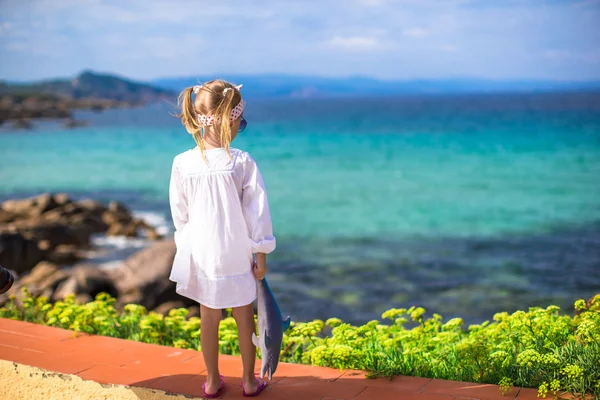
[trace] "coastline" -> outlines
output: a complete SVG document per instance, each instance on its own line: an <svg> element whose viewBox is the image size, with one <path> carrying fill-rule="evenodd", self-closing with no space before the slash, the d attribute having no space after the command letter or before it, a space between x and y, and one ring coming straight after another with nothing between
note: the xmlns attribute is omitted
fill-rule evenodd
<svg viewBox="0 0 600 400"><path fill-rule="evenodd" d="M51 194L47 193L32 198L4 201L0 208L0 263L15 275L15 284L6 294L0 295L0 306L6 303L11 295L23 297L22 288L26 286L32 295L46 297L51 301L58 301L73 293L79 302L84 303L92 300L98 293L105 292L116 298L119 306L135 302L162 313L166 312L172 308L198 306L176 294L173 283L167 279L175 252L175 246L171 235L165 238L165 230L152 225L120 203L112 202L105 204L89 199L73 200L66 194Z"/></svg>

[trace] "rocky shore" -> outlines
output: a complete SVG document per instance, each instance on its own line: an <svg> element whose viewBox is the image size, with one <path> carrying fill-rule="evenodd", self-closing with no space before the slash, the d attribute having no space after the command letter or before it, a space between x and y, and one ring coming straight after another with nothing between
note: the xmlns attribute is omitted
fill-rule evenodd
<svg viewBox="0 0 600 400"><path fill-rule="evenodd" d="M107 205L91 200L74 200L65 194L44 194L33 198L5 201L0 208L0 264L14 273L16 281L12 289L0 297L0 306L5 304L11 294L20 297L22 287L27 287L32 294L45 296L56 302L72 292L79 302L90 302L99 292L106 292L117 298L117 306L133 303L144 305L148 309L163 312L175 307L196 306L191 312L197 312L197 305L176 294L174 284L168 278L175 253L175 246L172 239L162 239L153 227L133 216L128 208L118 202L111 202ZM156 242L121 262L117 268L105 269L85 261L86 252L93 250L91 239L93 235L143 237Z"/></svg>
<svg viewBox="0 0 600 400"><path fill-rule="evenodd" d="M0 126L5 122L11 123L13 128L29 129L33 126L32 121L40 118L59 119L65 119L64 127L71 128L80 126L86 122L74 120L72 112L76 110L91 110L100 111L113 108L126 108L138 106L165 99L174 99L176 94L170 91L109 74L100 74L90 71L84 71L72 79L57 79L23 84L11 83L0 81Z"/></svg>
<svg viewBox="0 0 600 400"><path fill-rule="evenodd" d="M95 99L91 98L81 99L67 99L45 94L17 95L9 94L0 97L0 126L5 122L12 123L13 128L28 129L32 127L32 120L45 118L48 119L65 119L64 126L70 128L86 125L84 121L78 121L73 118L73 110L86 110L101 111L114 108L127 108L140 105L142 104L123 101L104 99Z"/></svg>

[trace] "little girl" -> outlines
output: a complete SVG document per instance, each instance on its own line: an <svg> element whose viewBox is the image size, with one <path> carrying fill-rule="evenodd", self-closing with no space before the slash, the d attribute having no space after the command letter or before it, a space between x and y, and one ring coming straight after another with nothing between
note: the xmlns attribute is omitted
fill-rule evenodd
<svg viewBox="0 0 600 400"><path fill-rule="evenodd" d="M185 89L180 95L181 113L178 117L197 143L197 147L177 155L173 162L170 186L170 205L175 228L176 253L170 279L177 283L176 292L201 304L201 346L207 370L207 379L203 386L205 397L210 398L218 397L224 384L218 365L218 330L223 308L231 308L238 327L239 343L243 366L242 388L245 397L257 396L267 385L254 376L256 349L251 340L255 328L253 306L257 293L256 279L262 279L267 272L266 255L275 249L276 241L273 236L271 219L264 182L255 162L248 153L230 147L231 141L247 126L243 116L244 104L240 91L241 86L235 86L222 80L215 80Z"/></svg>

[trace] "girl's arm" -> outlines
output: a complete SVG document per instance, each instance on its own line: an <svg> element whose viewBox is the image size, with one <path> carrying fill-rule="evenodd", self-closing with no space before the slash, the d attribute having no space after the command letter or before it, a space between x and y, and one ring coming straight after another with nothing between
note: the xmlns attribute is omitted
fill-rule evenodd
<svg viewBox="0 0 600 400"><path fill-rule="evenodd" d="M182 181L182 177L177 164L177 158L174 159L172 169L169 190L169 199L172 217L176 231L175 234L175 242L178 243L178 237L188 220L188 213L187 196L183 189Z"/></svg>
<svg viewBox="0 0 600 400"><path fill-rule="evenodd" d="M256 263L254 271L257 278L261 279L267 271L266 260L266 254L270 253L276 248L276 240L273 234L272 223L266 190L264 182L257 165L249 155L244 165L244 175L242 197L242 207L252 245L252 252L256 254Z"/></svg>

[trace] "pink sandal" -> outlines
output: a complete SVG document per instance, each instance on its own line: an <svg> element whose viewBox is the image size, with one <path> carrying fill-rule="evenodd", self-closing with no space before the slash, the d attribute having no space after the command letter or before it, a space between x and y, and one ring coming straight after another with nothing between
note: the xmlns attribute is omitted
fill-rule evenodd
<svg viewBox="0 0 600 400"><path fill-rule="evenodd" d="M216 393L212 394L208 394L206 391L206 382L204 382L202 386L203 392L203 396L206 398L216 398L220 397L221 392L224 387L225 383L223 374L222 376L221 374L221 386Z"/></svg>
<svg viewBox="0 0 600 400"><path fill-rule="evenodd" d="M267 382L264 381L257 378L256 377L257 384L258 382L257 388L255 392L250 394L246 393L242 383L242 393L244 397L254 397L258 396L261 392L263 390L267 387Z"/></svg>

